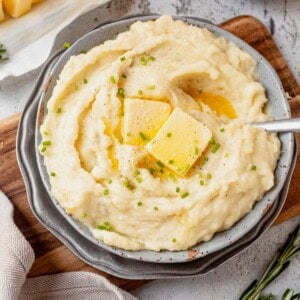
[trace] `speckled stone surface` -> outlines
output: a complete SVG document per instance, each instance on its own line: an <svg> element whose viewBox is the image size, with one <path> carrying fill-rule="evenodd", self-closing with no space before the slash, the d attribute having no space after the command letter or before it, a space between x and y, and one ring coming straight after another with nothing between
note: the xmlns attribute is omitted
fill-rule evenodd
<svg viewBox="0 0 300 300"><path fill-rule="evenodd" d="M153 13L180 15L190 15L205 18L215 23L219 23L235 16L245 14L252 15L261 20L272 33L273 37L288 63L296 78L300 80L300 0L294 0L250 0L147 0L149 1L139 0L134 1L126 0L122 1L113 1L110 9L129 14L154 12ZM190 279L162 280L155 281L133 292L141 299L237 299L241 291L255 278L261 274L269 261L275 253L277 248L282 244L287 237L289 232L300 222L300 216L292 220L268 230L265 234L248 249L231 260L205 276ZM0 83L0 119L16 112L21 111L30 93L38 73L37 69L18 79L8 79ZM282 294L286 287L294 288L300 292L300 258L294 260L292 265L268 289L278 295Z"/></svg>

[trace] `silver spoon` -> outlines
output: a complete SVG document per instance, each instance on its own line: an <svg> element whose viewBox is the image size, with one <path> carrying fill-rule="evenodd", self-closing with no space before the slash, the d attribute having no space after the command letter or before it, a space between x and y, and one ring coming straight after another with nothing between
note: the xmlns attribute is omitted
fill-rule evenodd
<svg viewBox="0 0 300 300"><path fill-rule="evenodd" d="M300 118L292 118L290 119L286 119L270 121L253 123L252 125L256 127L261 128L267 131L274 132L300 132Z"/></svg>

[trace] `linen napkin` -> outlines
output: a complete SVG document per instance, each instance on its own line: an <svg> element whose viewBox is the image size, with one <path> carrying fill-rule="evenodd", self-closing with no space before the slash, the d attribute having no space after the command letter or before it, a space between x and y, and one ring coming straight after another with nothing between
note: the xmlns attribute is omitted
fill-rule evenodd
<svg viewBox="0 0 300 300"><path fill-rule="evenodd" d="M67 299L78 300L86 299L133 300L136 298L112 284L105 278L95 274L87 272L72 272L26 279L26 276L30 269L35 259L34 253L32 248L14 223L13 218L13 206L6 196L0 190L0 226L1 230L0 239L0 300L14 300L18 299L25 300L38 300L36 299L57 300Z"/></svg>

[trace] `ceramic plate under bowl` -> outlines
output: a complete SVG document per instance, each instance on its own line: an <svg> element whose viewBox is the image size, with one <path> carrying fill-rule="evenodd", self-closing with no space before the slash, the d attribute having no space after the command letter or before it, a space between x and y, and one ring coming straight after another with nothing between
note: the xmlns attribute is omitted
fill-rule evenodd
<svg viewBox="0 0 300 300"><path fill-rule="evenodd" d="M265 194L264 198L256 204L252 211L230 229L216 234L212 240L195 246L190 250L177 252L163 251L159 252L149 251L127 251L110 247L95 239L86 228L64 212L51 195L48 177L42 158L36 149L41 139L38 130L44 110L44 106L50 97L57 78L63 67L70 56L91 48L102 43L106 40L111 39L120 32L126 31L131 24L138 20L147 21L158 17L157 16L136 16L106 24L92 31L79 40L69 49L63 53L59 53L48 62L46 69L42 72L33 95L24 112L18 137L18 155L21 168L27 184L27 189L32 208L43 224L62 240L85 261L101 269L111 260L103 262L98 256L104 253L115 259L118 255L124 262L124 257L144 262L141 264L161 263L160 276L167 277L173 267L166 267L170 262L183 263L177 265L179 269L183 268L185 276L204 272L217 261L221 262L243 248L263 231L275 216L284 201L285 197L280 195L283 185L288 181L294 156L294 137L291 133L279 134L282 145L282 153L275 172L276 184L274 188ZM186 18L177 18L197 26L205 28L231 41L249 53L257 61L259 77L267 92L269 100L268 109L275 120L290 117L289 107L284 95L280 82L274 70L264 58L244 42L227 32L205 21L188 17ZM24 127L28 129L34 123L29 115L37 121L35 131L25 136ZM114 260L108 268L112 274L117 271L121 273L120 266L116 266ZM183 265L190 265L187 261L198 259L194 269L189 271ZM34 162L31 166L25 161L30 153L37 156L29 158ZM147 278L152 278L151 266L149 266ZM139 265L142 263L125 260L129 264ZM38 85L45 85L46 90L38 89ZM37 181L42 181L44 185L36 187ZM266 208L271 206L273 208L266 212ZM128 273L125 267L123 262L123 271ZM68 233L64 227L69 227ZM35 140L35 145L31 143ZM44 208L49 207L49 211ZM146 278L142 276L138 278Z"/></svg>

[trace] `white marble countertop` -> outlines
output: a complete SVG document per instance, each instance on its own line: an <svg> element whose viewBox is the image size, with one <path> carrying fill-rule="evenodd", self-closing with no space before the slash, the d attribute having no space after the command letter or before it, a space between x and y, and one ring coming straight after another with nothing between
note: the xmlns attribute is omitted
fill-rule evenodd
<svg viewBox="0 0 300 300"><path fill-rule="evenodd" d="M252 15L261 20L272 33L273 37L296 78L300 80L300 0L273 1L263 0L150 0L123 1L114 1L111 5L111 9L122 11L126 11L126 14L147 13L151 12L160 14L183 15L190 15L205 18L217 24L232 17L240 15ZM270 229L257 241L246 250L208 274L200 277L186 279L156 280L133 292L137 296L142 299L237 299L243 289L261 274L275 253L277 248L284 242L290 232L300 221L300 216ZM24 105L30 93L39 70L35 70L19 78L10 78L0 83L0 118L6 117L16 112L22 111ZM287 287L292 288L300 292L300 256L293 261L289 268L267 289L279 297Z"/></svg>

